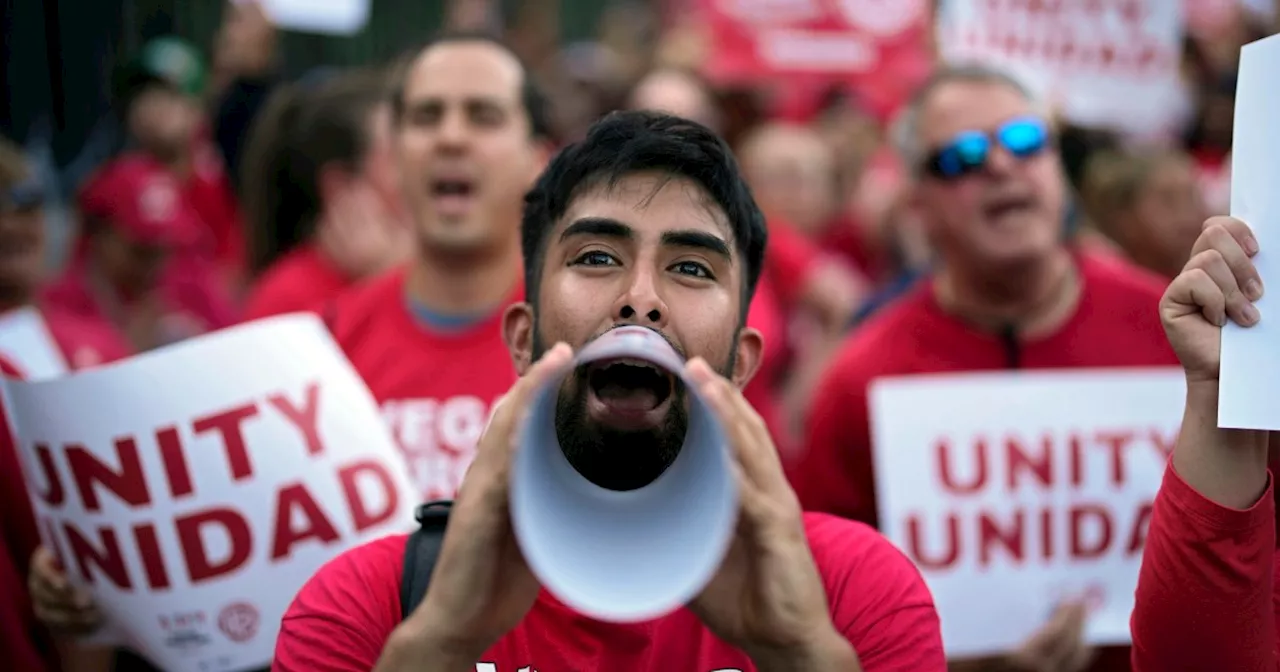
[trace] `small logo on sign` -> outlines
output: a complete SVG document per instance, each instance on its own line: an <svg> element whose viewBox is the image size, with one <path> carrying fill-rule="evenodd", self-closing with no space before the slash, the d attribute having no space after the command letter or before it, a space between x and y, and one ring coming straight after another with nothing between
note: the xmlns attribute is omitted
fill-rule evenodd
<svg viewBox="0 0 1280 672"><path fill-rule="evenodd" d="M257 634L260 619L258 610L252 605L244 602L238 602L225 606L218 615L218 628L230 639L235 642L246 642Z"/></svg>

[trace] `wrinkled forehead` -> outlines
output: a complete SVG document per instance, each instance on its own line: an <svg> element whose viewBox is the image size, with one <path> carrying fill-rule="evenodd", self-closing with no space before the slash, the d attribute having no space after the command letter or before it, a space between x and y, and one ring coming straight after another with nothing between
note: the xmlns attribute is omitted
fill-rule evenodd
<svg viewBox="0 0 1280 672"><path fill-rule="evenodd" d="M970 131L993 131L1003 123L1015 117L1037 114L1036 106L1023 93L1007 83L988 81L957 81L941 84L929 95L921 109L919 133L922 146L931 147L947 142L961 132Z"/></svg>

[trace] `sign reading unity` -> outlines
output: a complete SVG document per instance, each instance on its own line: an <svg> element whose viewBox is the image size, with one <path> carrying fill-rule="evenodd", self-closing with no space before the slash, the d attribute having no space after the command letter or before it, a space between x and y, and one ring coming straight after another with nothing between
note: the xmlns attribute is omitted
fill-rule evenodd
<svg viewBox="0 0 1280 672"><path fill-rule="evenodd" d="M217 672L269 665L281 616L299 588L321 565L347 549L380 536L412 529L415 499L400 458L369 392L315 315L287 315L228 329L101 368L42 382L4 381L7 402L42 536L75 582L88 586L115 633L161 669Z"/></svg>
<svg viewBox="0 0 1280 672"><path fill-rule="evenodd" d="M1066 598L1087 598L1093 606L1085 637L1092 645L1123 644L1129 642L1129 618L1152 504L1178 433L1185 396L1185 383L1180 369L1151 368L907 376L876 380L869 391L878 505L882 531L918 565L936 600L947 654L958 658L1006 651L1039 629L1058 602Z"/></svg>

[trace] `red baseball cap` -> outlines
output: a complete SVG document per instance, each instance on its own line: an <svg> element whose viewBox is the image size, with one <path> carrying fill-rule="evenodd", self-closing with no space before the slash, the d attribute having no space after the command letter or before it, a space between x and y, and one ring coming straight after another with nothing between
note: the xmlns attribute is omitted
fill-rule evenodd
<svg viewBox="0 0 1280 672"><path fill-rule="evenodd" d="M146 156L128 155L111 161L96 173L80 191L79 207L85 216L99 219L134 242L169 247L181 247L198 241L202 228L199 217L191 207L174 176L165 166Z"/></svg>

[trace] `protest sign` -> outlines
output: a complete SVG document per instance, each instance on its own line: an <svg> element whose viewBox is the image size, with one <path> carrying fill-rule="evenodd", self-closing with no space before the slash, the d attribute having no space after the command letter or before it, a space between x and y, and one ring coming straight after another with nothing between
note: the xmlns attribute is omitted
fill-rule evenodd
<svg viewBox="0 0 1280 672"><path fill-rule="evenodd" d="M41 314L35 307L26 307L9 311L0 316L0 355L28 380L42 380L57 377L67 372L68 364Z"/></svg>
<svg viewBox="0 0 1280 672"><path fill-rule="evenodd" d="M950 0L940 6L936 26L938 53L946 63L982 62L1008 71L1041 97L1053 104L1066 119L1084 126L1108 127L1137 136L1161 135L1180 130L1183 95L1179 78L1184 22L1182 3L1168 0L1096 0L1088 3L1065 0Z"/></svg>
<svg viewBox="0 0 1280 672"><path fill-rule="evenodd" d="M415 499L399 456L368 391L315 315L286 315L222 331L111 365L43 382L5 381L7 401L42 539L60 559L72 581L88 586L116 634L163 670L214 672L267 666L270 662L281 616L299 588L320 566L346 549L384 535L412 530Z"/></svg>
<svg viewBox="0 0 1280 672"><path fill-rule="evenodd" d="M1086 597L1093 608L1085 634L1090 644L1121 644L1129 642L1129 619L1152 504L1179 429L1186 387L1181 369L1149 368L908 376L882 379L871 384L870 399L878 507L882 531L919 566L939 608L945 649L956 658L1007 651L1040 628L1060 599Z"/></svg>
<svg viewBox="0 0 1280 672"><path fill-rule="evenodd" d="M756 83L771 82L782 97L813 95L836 83L847 85L869 109L887 118L928 74L933 62L929 29L929 2L922 0L700 0L700 20L709 28L711 52L703 67L706 75L716 82Z"/></svg>

